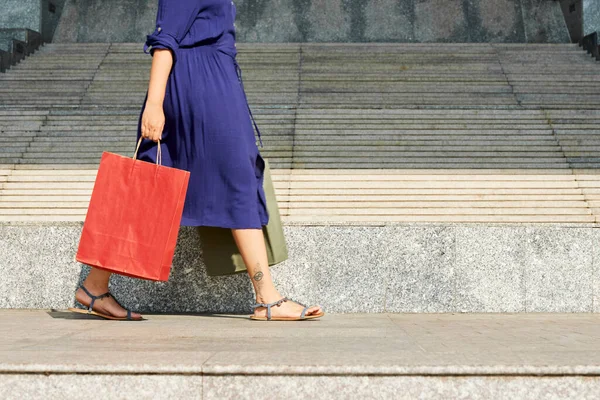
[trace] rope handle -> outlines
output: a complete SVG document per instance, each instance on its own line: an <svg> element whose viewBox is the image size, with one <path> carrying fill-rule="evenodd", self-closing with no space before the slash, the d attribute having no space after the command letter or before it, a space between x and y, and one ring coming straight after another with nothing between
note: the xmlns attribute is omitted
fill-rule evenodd
<svg viewBox="0 0 600 400"><path fill-rule="evenodd" d="M157 151L156 164L159 165L163 164L162 163L162 157L161 152L160 139L158 140ZM137 154L143 139L143 137L139 137L141 138L139 139L133 157L134 161L137 157Z"/></svg>

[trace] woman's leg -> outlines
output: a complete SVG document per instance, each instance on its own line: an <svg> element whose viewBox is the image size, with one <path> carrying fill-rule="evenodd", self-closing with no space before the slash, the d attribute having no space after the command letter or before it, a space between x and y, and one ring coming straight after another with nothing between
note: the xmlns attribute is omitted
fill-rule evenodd
<svg viewBox="0 0 600 400"><path fill-rule="evenodd" d="M263 233L261 229L232 229L233 235L244 262L245 263L256 294L256 301L259 303L270 303L278 300L283 297L274 286L270 272ZM287 301L271 309L272 316L298 317L304 308L295 302ZM267 311L266 307L259 307L255 309L254 314L258 316L266 316ZM319 306L313 306L308 309L305 315L309 315L317 313L321 310Z"/></svg>
<svg viewBox="0 0 600 400"><path fill-rule="evenodd" d="M108 285L111 274L111 272L92 267L83 284L92 295L97 296L108 292ZM127 317L127 311L116 302L112 296L108 296L101 299L97 299L94 303L93 310L97 311L117 317ZM89 306L92 300L81 288L78 288L75 299L84 305ZM135 319L140 317L140 314L132 312L131 314L131 318Z"/></svg>

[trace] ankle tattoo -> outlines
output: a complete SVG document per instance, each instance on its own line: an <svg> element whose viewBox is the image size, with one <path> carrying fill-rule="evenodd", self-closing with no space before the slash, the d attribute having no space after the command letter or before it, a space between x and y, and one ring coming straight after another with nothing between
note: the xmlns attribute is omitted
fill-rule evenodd
<svg viewBox="0 0 600 400"><path fill-rule="evenodd" d="M261 281L263 277L263 273L261 270L260 264L259 261L256 265L256 271L253 276L254 281L258 284L256 285L262 286L262 282Z"/></svg>
<svg viewBox="0 0 600 400"><path fill-rule="evenodd" d="M261 280L263 276L263 272L261 271L259 271L254 274L253 279L258 282L259 281Z"/></svg>

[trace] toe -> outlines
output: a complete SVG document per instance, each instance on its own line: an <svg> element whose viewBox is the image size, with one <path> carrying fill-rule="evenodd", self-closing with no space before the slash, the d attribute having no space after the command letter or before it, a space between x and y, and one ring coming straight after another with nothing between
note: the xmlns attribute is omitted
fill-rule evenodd
<svg viewBox="0 0 600 400"><path fill-rule="evenodd" d="M307 314L312 315L312 314L316 314L320 313L320 306L312 306L307 310Z"/></svg>
<svg viewBox="0 0 600 400"><path fill-rule="evenodd" d="M134 319L141 319L142 317L142 315L138 313L136 313L132 311L131 314L131 318Z"/></svg>
<svg viewBox="0 0 600 400"><path fill-rule="evenodd" d="M264 307L256 307L254 313L252 314L256 317L266 317L266 312Z"/></svg>

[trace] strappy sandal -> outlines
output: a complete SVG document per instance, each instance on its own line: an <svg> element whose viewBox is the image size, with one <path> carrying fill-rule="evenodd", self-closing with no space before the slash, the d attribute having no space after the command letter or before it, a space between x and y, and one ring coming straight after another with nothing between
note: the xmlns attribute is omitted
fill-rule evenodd
<svg viewBox="0 0 600 400"><path fill-rule="evenodd" d="M83 284L79 287L81 287L84 291L92 300L87 310L71 307L67 309L70 311L89 315L93 315L112 320L126 320L135 321L146 320L142 317L133 319L131 316L131 310L127 310L127 317L116 317L112 315L101 313L93 310L93 303L98 299L100 299L111 296L122 308L122 306L113 295L109 292L97 296L93 295L87 290ZM78 301L82 305L84 304Z"/></svg>
<svg viewBox="0 0 600 400"><path fill-rule="evenodd" d="M304 307L300 317L271 317L271 306L279 306L283 302L289 300L294 301L284 296L283 298L277 301L270 303L255 303L254 308L263 307L267 307L267 317L260 317L252 315L248 318L255 320L280 320L291 321L311 319L317 318L323 316L325 312L321 312L317 314L306 316L305 315L306 312L310 307L295 301L297 303Z"/></svg>

